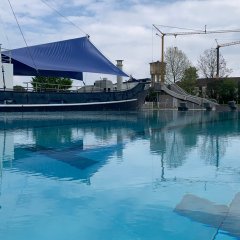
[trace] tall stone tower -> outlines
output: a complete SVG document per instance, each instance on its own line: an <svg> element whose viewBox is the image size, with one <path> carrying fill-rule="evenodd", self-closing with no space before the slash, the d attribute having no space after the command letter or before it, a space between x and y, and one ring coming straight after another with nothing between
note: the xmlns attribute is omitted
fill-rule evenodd
<svg viewBox="0 0 240 240"><path fill-rule="evenodd" d="M122 90L122 76L117 76L117 90ZM117 64L115 65L121 70L123 70L123 60L116 60Z"/></svg>

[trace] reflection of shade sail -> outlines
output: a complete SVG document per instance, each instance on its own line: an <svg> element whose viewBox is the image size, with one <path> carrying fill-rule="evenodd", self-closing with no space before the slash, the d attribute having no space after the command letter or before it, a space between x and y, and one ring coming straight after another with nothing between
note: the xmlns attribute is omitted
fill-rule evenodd
<svg viewBox="0 0 240 240"><path fill-rule="evenodd" d="M210 226L215 228L219 228L224 231L228 232L232 236L240 237L240 193L237 193L229 206L223 205L217 205L210 201L190 194L185 195L180 203L176 207L174 211L180 214L193 220Z"/></svg>
<svg viewBox="0 0 240 240"><path fill-rule="evenodd" d="M93 149L83 150L81 143L78 148L77 145L73 148L53 149L55 148L46 148L38 146L35 148L15 148L15 160L13 161L11 166L19 171L36 174L40 174L47 177L51 177L63 179L65 178L75 180L84 180L89 181L92 176L104 165L110 156L119 149L123 149L121 144L114 145ZM42 155L38 158L37 154ZM34 153L35 156L31 155Z"/></svg>
<svg viewBox="0 0 240 240"><path fill-rule="evenodd" d="M16 49L9 51L4 51L1 55L11 57L14 68L14 75L33 76L39 75L44 76L66 77L81 80L83 79L82 73L85 72L109 74L123 76L128 76L113 64L91 43L87 37L83 37L74 39L73 39L50 43L28 47Z"/></svg>

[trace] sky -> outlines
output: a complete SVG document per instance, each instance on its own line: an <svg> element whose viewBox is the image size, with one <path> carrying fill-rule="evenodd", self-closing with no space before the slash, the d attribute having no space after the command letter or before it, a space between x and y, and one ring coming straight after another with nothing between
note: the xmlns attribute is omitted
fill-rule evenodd
<svg viewBox="0 0 240 240"><path fill-rule="evenodd" d="M22 30L29 46L39 44L73 38L82 37L88 34L92 42L108 59L114 63L116 59L123 59L124 70L127 74L132 75L136 78L141 78L150 77L149 70L149 63L160 59L161 49L161 39L156 35L156 31L152 26L152 24L158 25L163 32L177 32L182 30L175 29L159 26L164 25L203 30L206 24L207 30L230 29L240 29L240 0L234 0L144 0L20 0L10 0ZM196 66L200 55L207 49L216 47L216 38L219 43L225 43L240 40L240 33L232 33L230 34L199 35L181 36L176 37L167 36L165 39L165 47L177 47L185 53L191 62L193 66ZM1 0L0 5L0 42L4 48L11 49L26 46L20 33L9 5L8 0ZM227 66L232 69L232 76L240 76L240 72L238 60L238 56L240 52L240 45L239 45L219 49L227 62ZM84 74L85 81L107 77L114 80L113 76L99 74L95 75L88 74ZM52 8L55 9L70 20L73 24L69 23L66 19L57 14ZM20 77L16 77L14 82L21 81ZM45 6L44 1L51 7Z"/></svg>

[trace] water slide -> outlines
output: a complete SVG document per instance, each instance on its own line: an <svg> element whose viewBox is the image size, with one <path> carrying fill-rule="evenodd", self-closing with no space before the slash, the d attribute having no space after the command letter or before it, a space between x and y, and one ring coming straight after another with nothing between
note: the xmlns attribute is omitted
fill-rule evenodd
<svg viewBox="0 0 240 240"><path fill-rule="evenodd" d="M172 83L171 83L167 85L162 83L160 89L169 95L177 99L184 101L193 103L198 105L202 107L207 107L205 106L213 107L217 105L218 105L218 103L214 101L199 97L195 96L189 94L181 88L176 84Z"/></svg>

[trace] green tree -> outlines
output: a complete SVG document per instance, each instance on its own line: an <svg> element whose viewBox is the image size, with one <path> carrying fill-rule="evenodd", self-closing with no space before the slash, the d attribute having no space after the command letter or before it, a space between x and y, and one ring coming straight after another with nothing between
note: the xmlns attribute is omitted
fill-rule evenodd
<svg viewBox="0 0 240 240"><path fill-rule="evenodd" d="M171 82L175 82L180 81L183 77L185 70L190 67L190 62L187 57L185 53L177 48L178 47L168 47L165 54L166 70L166 79Z"/></svg>
<svg viewBox="0 0 240 240"><path fill-rule="evenodd" d="M42 90L63 90L71 88L72 84L72 80L68 78L58 77L50 77L40 76L36 76L32 78L32 82L31 83L35 91Z"/></svg>
<svg viewBox="0 0 240 240"><path fill-rule="evenodd" d="M232 79L224 79L222 82L221 86L220 95L220 101L223 103L227 103L228 101L237 100L238 85L237 82Z"/></svg>
<svg viewBox="0 0 240 240"><path fill-rule="evenodd" d="M240 81L238 81L238 90L237 97L237 101L240 102Z"/></svg>
<svg viewBox="0 0 240 240"><path fill-rule="evenodd" d="M220 80L215 80L213 79L207 83L207 96L212 99L216 99L217 101L218 102L219 102L221 93L221 89L222 81Z"/></svg>
<svg viewBox="0 0 240 240"><path fill-rule="evenodd" d="M26 91L24 87L20 85L15 85L14 87L13 85L13 90L16 91L22 92Z"/></svg>
<svg viewBox="0 0 240 240"><path fill-rule="evenodd" d="M194 94L194 91L197 84L197 77L198 79L197 69L194 67L188 67L184 72L182 80L179 83L178 81L178 85L182 88L187 92L190 94Z"/></svg>
<svg viewBox="0 0 240 240"><path fill-rule="evenodd" d="M148 94L145 99L145 101L150 102L156 102L157 100L157 93L155 92L153 88L150 88L148 92Z"/></svg>
<svg viewBox="0 0 240 240"><path fill-rule="evenodd" d="M238 83L232 79L231 79L225 78L227 79L219 80L214 80L210 81L207 85L207 95L211 98L215 99L220 103L227 103L228 101L237 100L238 96Z"/></svg>

